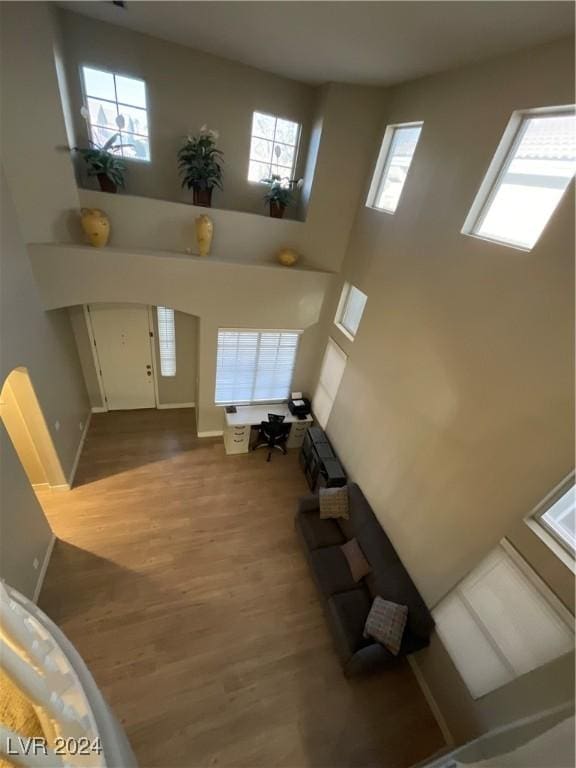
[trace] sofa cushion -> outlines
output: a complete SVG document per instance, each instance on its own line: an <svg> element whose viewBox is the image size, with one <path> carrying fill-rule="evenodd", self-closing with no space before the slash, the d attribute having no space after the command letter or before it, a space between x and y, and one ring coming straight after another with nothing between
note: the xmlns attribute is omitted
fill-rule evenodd
<svg viewBox="0 0 576 768"><path fill-rule="evenodd" d="M320 488L319 495L320 518L331 518L348 519L349 515L349 507L348 490L346 486L341 487L334 487Z"/></svg>
<svg viewBox="0 0 576 768"><path fill-rule="evenodd" d="M371 640L366 639L363 635L364 626L370 609L370 599L366 590L357 588L334 595L327 600L327 615L334 637L338 652L342 659L346 661L358 650L372 644Z"/></svg>
<svg viewBox="0 0 576 768"><path fill-rule="evenodd" d="M307 547L311 550L317 549L321 547L336 546L343 544L345 541L344 537L336 521L332 519L321 519L317 512L299 514L297 518L297 522Z"/></svg>
<svg viewBox="0 0 576 768"><path fill-rule="evenodd" d="M346 559L351 572L352 577L355 582L359 582L363 578L371 572L371 568L362 551L356 539L354 538L341 546L341 549Z"/></svg>
<svg viewBox="0 0 576 768"><path fill-rule="evenodd" d="M309 556L311 566L320 591L327 597L337 593L355 589L357 585L353 580L347 561L341 550L340 546L332 546L317 549L312 551Z"/></svg>
<svg viewBox="0 0 576 768"><path fill-rule="evenodd" d="M407 621L408 610L407 606L387 601L378 596L374 600L366 621L364 632L364 637L372 637L383 645L395 656L399 653Z"/></svg>
<svg viewBox="0 0 576 768"><path fill-rule="evenodd" d="M383 561L371 562L372 571L366 578L367 585L372 597L379 596L386 600L408 606L408 614L407 629L411 634L421 638L428 638L434 626L434 621L428 608L424 602L403 564L399 560L394 563Z"/></svg>

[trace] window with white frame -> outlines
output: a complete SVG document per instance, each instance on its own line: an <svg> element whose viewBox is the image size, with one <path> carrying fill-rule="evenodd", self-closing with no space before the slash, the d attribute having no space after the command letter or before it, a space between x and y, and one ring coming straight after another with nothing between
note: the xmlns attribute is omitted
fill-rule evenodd
<svg viewBox="0 0 576 768"><path fill-rule="evenodd" d="M484 239L527 250L534 247L558 205L576 170L576 120L573 109L559 109L553 108L514 113L465 222L462 232Z"/></svg>
<svg viewBox="0 0 576 768"><path fill-rule="evenodd" d="M312 401L312 410L318 422L325 429L343 376L347 361L347 356L335 342L330 337L325 351L318 383Z"/></svg>
<svg viewBox="0 0 576 768"><path fill-rule="evenodd" d="M574 645L573 618L551 591L518 553L504 540L454 589L433 609L438 634L473 697L477 699L522 675L572 650Z"/></svg>
<svg viewBox="0 0 576 768"><path fill-rule="evenodd" d="M367 300L367 296L361 291L350 283L345 283L342 292L335 319L335 323L347 337L353 340L357 332L364 310Z"/></svg>
<svg viewBox="0 0 576 768"><path fill-rule="evenodd" d="M296 163L300 130L300 125L296 122L259 112L253 112L248 175L248 181L258 182L268 179L273 175L279 176L283 179L293 179Z"/></svg>
<svg viewBox="0 0 576 768"><path fill-rule="evenodd" d="M283 401L289 397L300 335L301 331L246 330L222 328L218 330L215 404L233 404Z"/></svg>
<svg viewBox="0 0 576 768"><path fill-rule="evenodd" d="M543 528L569 553L574 557L576 550L576 497L575 478L573 473L565 480L542 502L532 516L535 522Z"/></svg>
<svg viewBox="0 0 576 768"><path fill-rule="evenodd" d="M366 205L389 213L396 211L421 133L423 122L387 126L368 196Z"/></svg>
<svg viewBox="0 0 576 768"><path fill-rule="evenodd" d="M160 372L163 377L174 377L176 374L176 339L174 310L161 306L157 306L158 340L160 362Z"/></svg>
<svg viewBox="0 0 576 768"><path fill-rule="evenodd" d="M82 76L85 104L84 114L87 119L91 140L99 146L104 145L115 134L119 134L119 140L115 144L123 145L117 153L125 158L150 162L149 133L146 86L143 80L89 67L82 66Z"/></svg>

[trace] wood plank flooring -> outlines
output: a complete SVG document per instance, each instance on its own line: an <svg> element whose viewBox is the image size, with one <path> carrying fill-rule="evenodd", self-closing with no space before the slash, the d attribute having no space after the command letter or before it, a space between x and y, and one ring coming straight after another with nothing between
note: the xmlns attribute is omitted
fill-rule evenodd
<svg viewBox="0 0 576 768"><path fill-rule="evenodd" d="M58 538L39 604L59 625L79 650L127 733L141 766L177 767L230 766L237 768L403 767L424 759L443 746L443 739L407 663L374 678L347 681L338 665L319 601L292 525L297 498L307 491L294 450L267 463L265 453L226 457L221 440L196 438L193 409L94 414L72 492L42 492L40 498Z"/></svg>

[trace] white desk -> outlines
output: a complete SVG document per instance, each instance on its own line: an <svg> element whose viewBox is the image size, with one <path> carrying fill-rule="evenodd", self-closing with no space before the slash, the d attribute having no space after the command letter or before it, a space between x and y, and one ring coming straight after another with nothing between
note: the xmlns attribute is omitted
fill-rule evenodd
<svg viewBox="0 0 576 768"><path fill-rule="evenodd" d="M306 416L303 420L291 414L286 404L282 403L268 404L244 406L237 406L237 412L232 414L225 413L225 420L224 441L227 454L245 453L249 451L250 445L251 430L253 426L259 426L261 422L268 420L268 414L285 415L285 424L291 424L291 428L287 443L287 448L297 448L302 445L305 434L313 419L311 415Z"/></svg>

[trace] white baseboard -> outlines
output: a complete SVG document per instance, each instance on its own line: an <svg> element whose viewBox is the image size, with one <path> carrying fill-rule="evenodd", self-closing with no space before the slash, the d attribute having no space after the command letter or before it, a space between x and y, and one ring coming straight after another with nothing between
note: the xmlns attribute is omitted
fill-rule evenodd
<svg viewBox="0 0 576 768"><path fill-rule="evenodd" d="M455 747L455 741L449 729L445 719L424 677L416 660L412 654L407 656L408 661L421 690L440 729L448 747Z"/></svg>
<svg viewBox="0 0 576 768"><path fill-rule="evenodd" d="M74 479L79 461L86 437L89 427L92 413L88 413L86 421L78 446L75 457L68 479L68 489L72 488Z"/></svg>
<svg viewBox="0 0 576 768"><path fill-rule="evenodd" d="M52 553L56 539L56 535L52 534L51 539L47 547L45 555L39 572L37 581L32 600L36 604L39 598L46 573Z"/></svg>
<svg viewBox="0 0 576 768"><path fill-rule="evenodd" d="M210 437L219 437L223 435L223 430L216 430L214 431L209 431L199 432L198 431L197 436L201 438Z"/></svg>
<svg viewBox="0 0 576 768"><path fill-rule="evenodd" d="M50 488L50 484L46 482L42 483L32 484L32 488L35 490L41 490Z"/></svg>
<svg viewBox="0 0 576 768"><path fill-rule="evenodd" d="M158 404L156 409L166 409L189 408L195 408L195 402L186 402L182 403L174 403Z"/></svg>
<svg viewBox="0 0 576 768"><path fill-rule="evenodd" d="M91 411L91 413L101 413L108 412L106 407L101 406L92 406Z"/></svg>

